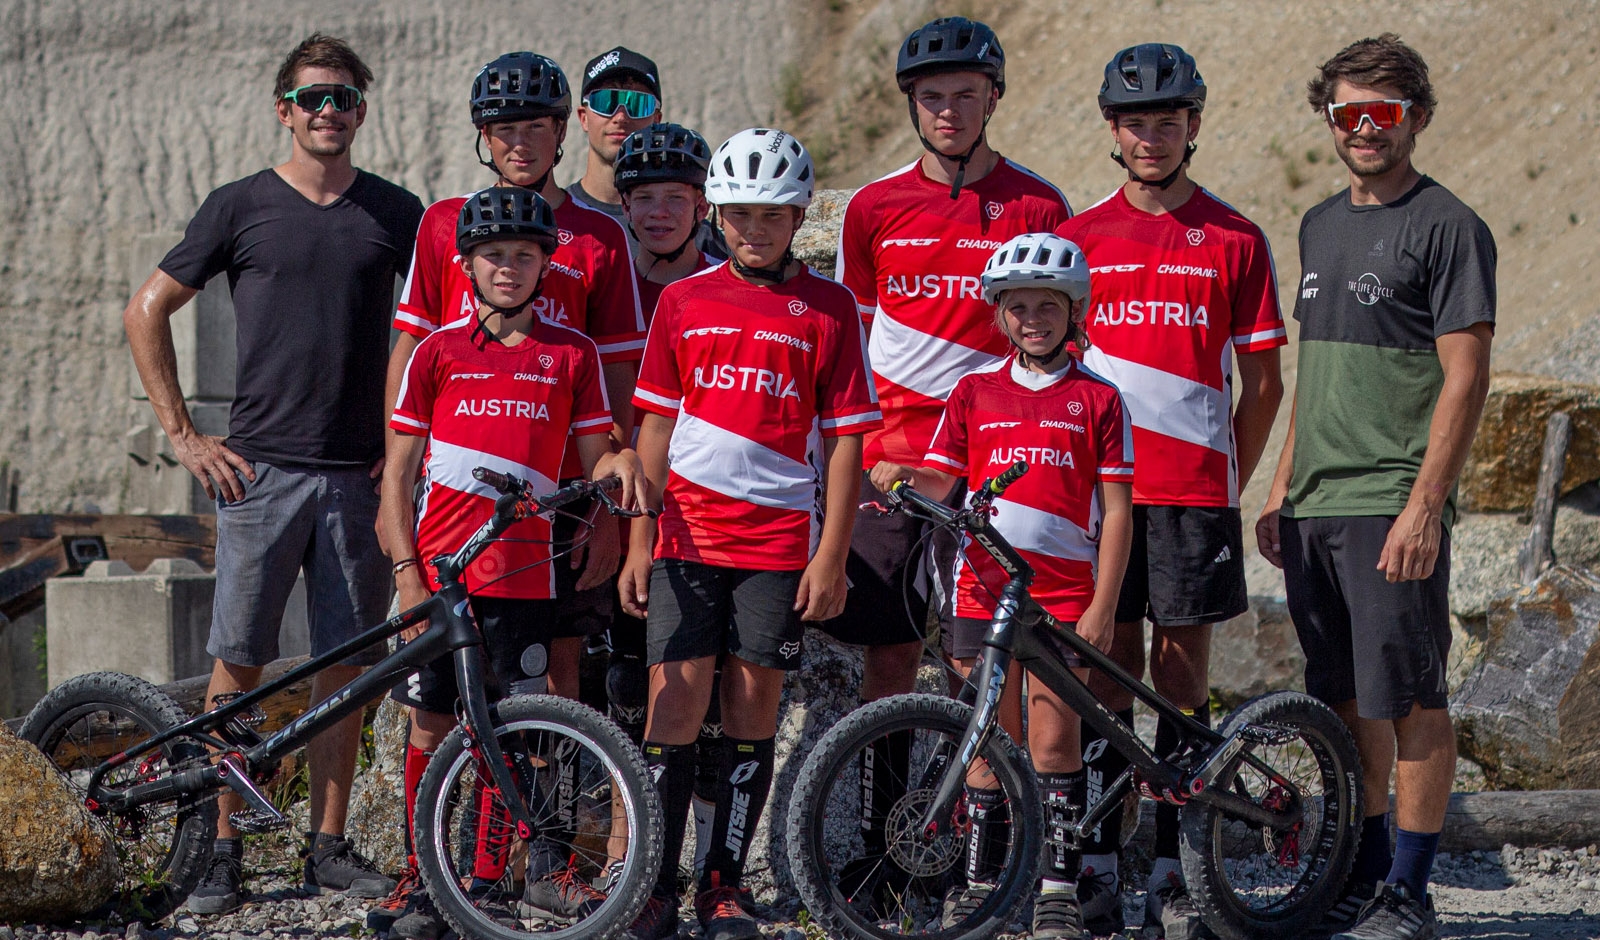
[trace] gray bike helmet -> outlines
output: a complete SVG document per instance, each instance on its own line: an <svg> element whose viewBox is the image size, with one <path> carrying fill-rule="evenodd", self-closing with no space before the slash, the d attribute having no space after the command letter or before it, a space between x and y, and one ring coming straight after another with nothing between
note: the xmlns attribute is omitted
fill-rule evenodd
<svg viewBox="0 0 1600 940"><path fill-rule="evenodd" d="M708 143L699 133L675 123L657 123L635 132L626 138L614 166L615 186L621 194L641 185L659 182L680 182L703 189L706 181L711 153Z"/></svg>
<svg viewBox="0 0 1600 940"><path fill-rule="evenodd" d="M1194 58L1177 45L1160 43L1144 43L1120 51L1108 62L1098 100L1103 116L1108 119L1114 114L1180 109L1203 110L1207 87L1197 69Z"/></svg>
<svg viewBox="0 0 1600 940"><path fill-rule="evenodd" d="M896 81L901 92L909 94L914 80L922 75L954 71L977 71L989 75L1000 94L1005 94L1004 53L993 30L983 23L962 17L947 17L934 20L911 32L901 46L896 65Z"/></svg>
<svg viewBox="0 0 1600 940"><path fill-rule="evenodd" d="M491 122L529 120L551 115L566 120L571 113L571 92L566 76L552 59L530 52L515 52L500 56L482 68L474 78L470 102L472 123L479 128Z"/></svg>
<svg viewBox="0 0 1600 940"><path fill-rule="evenodd" d="M533 190L512 186L488 188L469 196L461 208L456 227L456 247L463 255L474 246L495 240L531 240L541 245L547 253L554 253L558 243L558 227L550 204Z"/></svg>

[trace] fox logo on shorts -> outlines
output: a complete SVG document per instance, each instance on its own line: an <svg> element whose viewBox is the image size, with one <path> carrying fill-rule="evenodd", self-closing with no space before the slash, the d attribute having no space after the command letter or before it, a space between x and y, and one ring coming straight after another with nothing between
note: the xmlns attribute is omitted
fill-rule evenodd
<svg viewBox="0 0 1600 940"><path fill-rule="evenodd" d="M801 646L800 641L789 641L781 645L778 651L783 658L789 659L799 655Z"/></svg>

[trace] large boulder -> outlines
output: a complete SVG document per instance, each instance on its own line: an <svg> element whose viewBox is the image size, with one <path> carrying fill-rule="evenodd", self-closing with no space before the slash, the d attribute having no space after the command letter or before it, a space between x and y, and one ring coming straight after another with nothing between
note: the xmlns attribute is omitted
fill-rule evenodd
<svg viewBox="0 0 1600 940"><path fill-rule="evenodd" d="M1540 467L1547 418L1556 411L1567 411L1574 422L1562 486L1563 494L1600 477L1600 386L1568 382L1537 376L1504 373L1493 375L1482 419L1460 479L1459 501L1463 509L1481 511L1526 511L1532 506Z"/></svg>
<svg viewBox="0 0 1600 940"><path fill-rule="evenodd" d="M795 256L827 277L834 277L837 247L845 209L854 190L816 190L811 206L807 210L805 222L795 238L791 249Z"/></svg>
<svg viewBox="0 0 1600 940"><path fill-rule="evenodd" d="M385 872L400 872L405 862L404 761L409 728L409 715L407 709L386 695L378 707L372 723L373 747L372 761L356 775L351 791L346 828L347 835L364 855Z"/></svg>
<svg viewBox="0 0 1600 940"><path fill-rule="evenodd" d="M1305 661L1292 620L1288 612L1282 572L1252 550L1245 562L1250 607L1244 614L1215 625L1212 638L1209 679L1213 697L1229 708L1260 694L1283 689L1303 690Z"/></svg>
<svg viewBox="0 0 1600 940"><path fill-rule="evenodd" d="M0 923L69 921L93 911L110 899L122 874L114 847L107 832L84 809L81 799L40 752L0 723Z"/></svg>
<svg viewBox="0 0 1600 940"><path fill-rule="evenodd" d="M1600 787L1600 578L1590 571L1559 565L1543 573L1535 583L1491 603L1481 659L1456 692L1451 709L1461 754L1481 766L1491 786L1497 789L1567 789Z"/></svg>

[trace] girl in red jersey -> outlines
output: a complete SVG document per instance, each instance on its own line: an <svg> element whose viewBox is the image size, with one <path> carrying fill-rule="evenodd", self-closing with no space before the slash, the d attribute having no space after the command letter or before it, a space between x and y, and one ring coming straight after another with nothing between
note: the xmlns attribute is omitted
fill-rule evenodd
<svg viewBox="0 0 1600 940"><path fill-rule="evenodd" d="M429 560L455 549L492 513L496 492L472 478L472 469L481 465L528 480L536 493L554 491L570 433L585 471L595 478L613 475L622 479L619 501L631 508L645 496L642 468L633 450L611 453L608 437L612 424L596 345L581 333L536 316L532 309L557 244L557 227L551 207L532 190L504 186L468 196L458 216L456 246L479 299L476 317L427 335L410 359L391 423L381 513L388 545L399 559L393 567L402 610L423 602L437 583ZM575 671L582 638L540 632L556 622L555 577L551 562L549 521L536 517L518 523L476 560L465 575L498 693L522 676L523 653L531 644L547 645L550 659ZM394 698L414 708L405 773L408 827L414 811L416 789L429 756L455 724L453 704L458 696L451 658L443 656L396 687ZM555 845L531 845L522 904L532 915L567 921L584 916L604 898L568 868L568 854ZM434 940L444 927L426 891L417 888L389 932L409 940ZM505 850L484 849L474 867L474 875L493 885L505 876ZM414 508L411 488L424 468L425 492ZM401 636L409 640L425 628L417 625Z"/></svg>
<svg viewBox="0 0 1600 940"><path fill-rule="evenodd" d="M983 298L996 305L996 325L1016 349L1014 357L963 376L952 391L923 468L878 464L871 481L882 490L903 479L931 497L944 498L962 477L971 489L1022 460L1031 470L994 502L996 526L1036 570L1031 594L1048 612L1101 649L1108 649L1113 635L1113 613L1131 542L1132 431L1116 388L1078 363L1067 346L1084 343L1082 325L1091 283L1087 263L1076 245L1053 234L1025 234L1011 239L990 257L982 276ZM1075 841L1057 837L1077 821L1086 798L1078 716L1042 684L1029 684L1028 745L1046 801L1048 858L1034 912L1033 938L1087 938L1075 895L1079 861ZM966 550L956 589L956 623L949 652L966 673L976 664L996 599L1008 578L986 553ZM980 902L1009 837L999 789L983 787L986 772L973 770L966 791L977 849L968 853L968 885L946 902L949 909ZM1000 721L1015 738L1021 733L1021 669L1014 664Z"/></svg>
<svg viewBox="0 0 1600 940"><path fill-rule="evenodd" d="M659 527L636 520L618 591L625 611L646 617L650 691L644 753L662 796L667 824L661 879L631 935L642 940L678 935L676 871L695 774L693 746L708 706L719 655L722 661L720 694L725 735L710 842L695 906L707 940L753 940L761 935L737 902L739 881L771 785L778 709L785 671L799 667L805 622L835 616L845 603L845 563L859 490L862 433L882 422L865 364L859 321L850 292L794 260L789 248L812 196L814 170L806 149L783 131L760 128L739 132L712 154L706 188L731 252L730 262L667 285L656 306L634 402L645 413L638 444L653 493L663 504Z"/></svg>

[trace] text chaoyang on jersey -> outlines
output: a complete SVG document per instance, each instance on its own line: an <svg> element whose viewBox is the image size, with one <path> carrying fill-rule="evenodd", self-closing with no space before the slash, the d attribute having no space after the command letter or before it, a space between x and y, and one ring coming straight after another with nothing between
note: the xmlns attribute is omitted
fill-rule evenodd
<svg viewBox="0 0 1600 940"><path fill-rule="evenodd" d="M883 431L869 435L863 461L868 470L880 460L916 465L926 453L946 398L959 376L993 362L1008 346L992 324L993 307L982 300L980 276L987 258L1009 238L1025 233L1049 231L1072 215L1065 198L1052 184L1002 157L992 172L961 189L958 200L949 199L949 184L930 181L917 161L856 191L847 207L838 249L837 278L854 293L860 316L870 328L869 357L885 419Z"/></svg>
<svg viewBox="0 0 1600 940"><path fill-rule="evenodd" d="M1085 324L1091 343L1083 363L1119 387L1132 420L1139 459L1133 490L1134 502L1155 505L1238 506L1238 482L1232 427L1232 354L1262 352L1287 343L1270 248L1260 228L1201 188L1178 210L1158 217L1134 208L1119 188L1110 196L1054 230L1082 247L1090 268L1093 287Z"/></svg>

